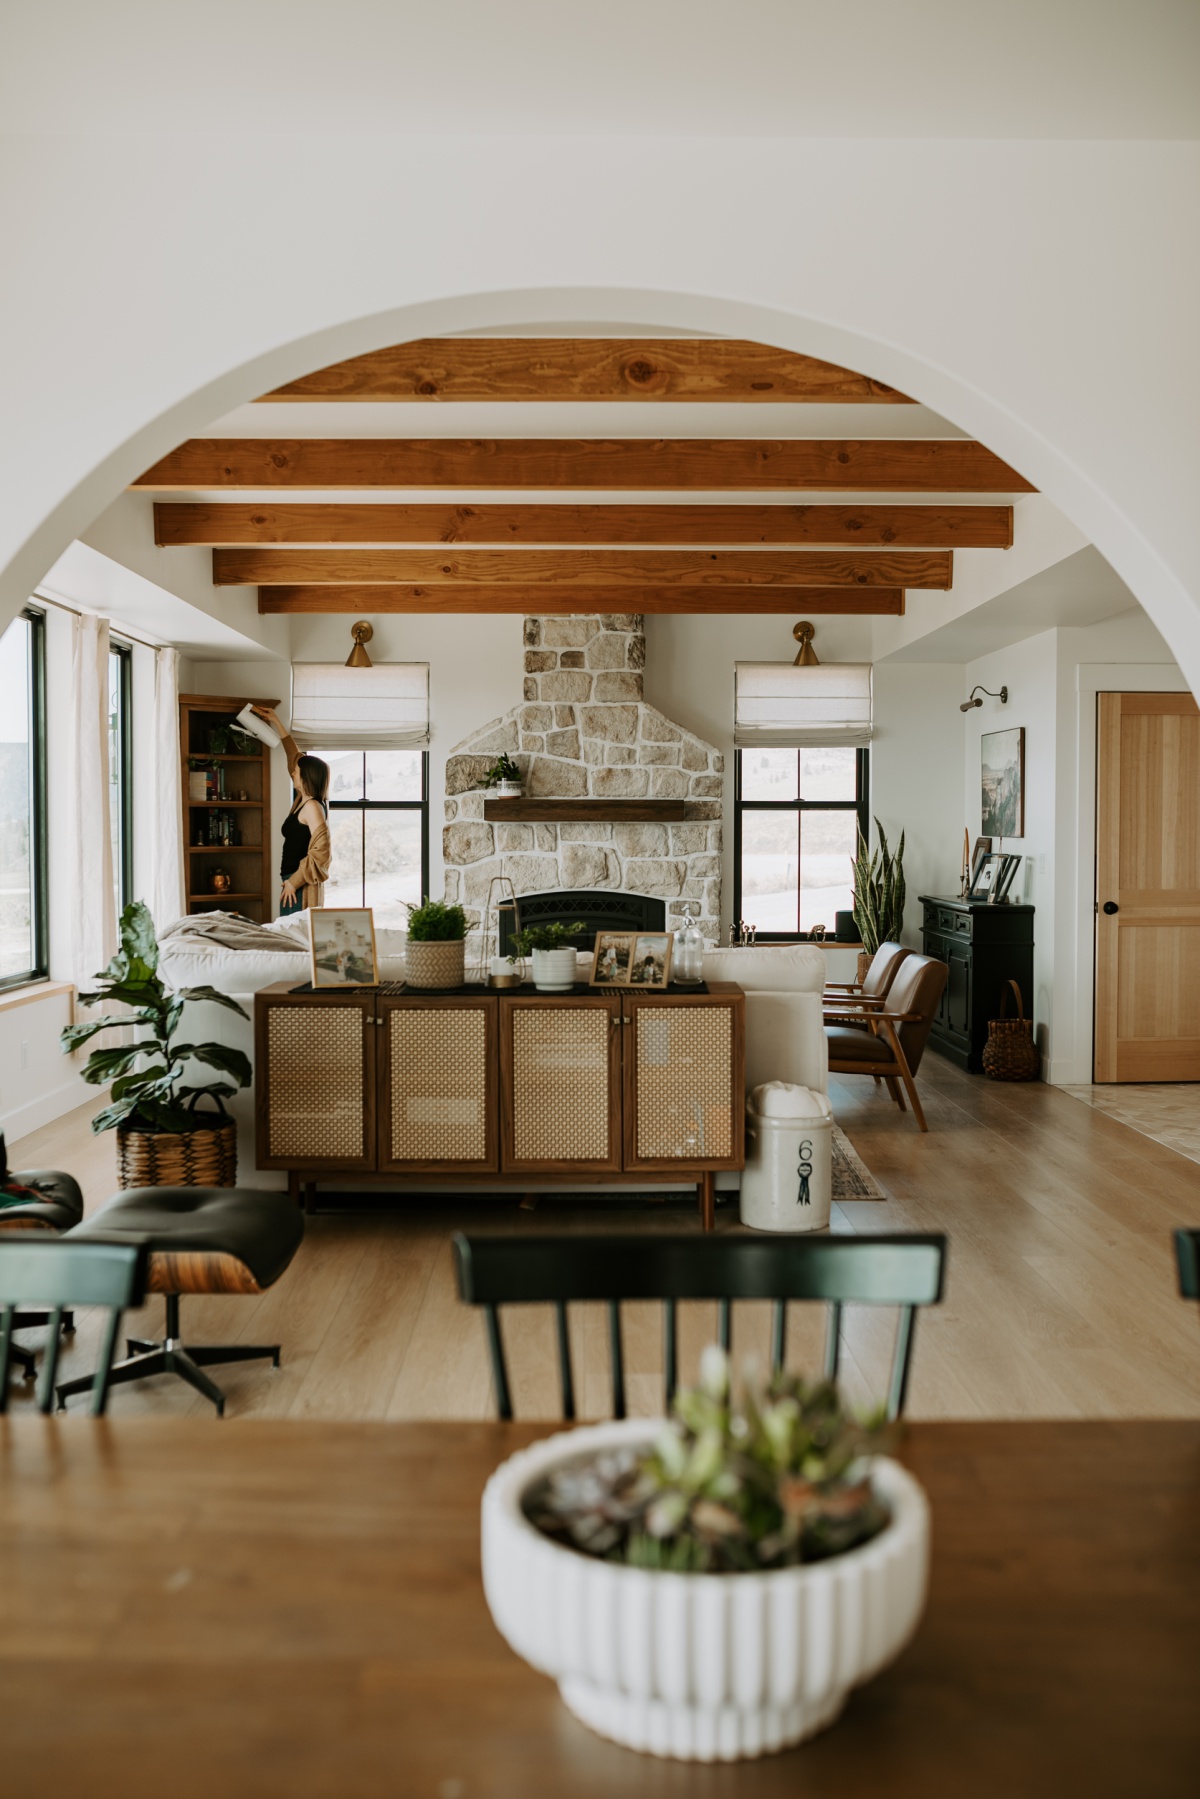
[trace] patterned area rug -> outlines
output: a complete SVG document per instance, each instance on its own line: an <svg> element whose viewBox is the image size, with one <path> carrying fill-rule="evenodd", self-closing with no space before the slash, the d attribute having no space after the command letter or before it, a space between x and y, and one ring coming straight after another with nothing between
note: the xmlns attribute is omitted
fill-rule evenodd
<svg viewBox="0 0 1200 1799"><path fill-rule="evenodd" d="M886 1201L888 1194L869 1171L840 1127L835 1122L832 1127L832 1196L834 1201Z"/></svg>

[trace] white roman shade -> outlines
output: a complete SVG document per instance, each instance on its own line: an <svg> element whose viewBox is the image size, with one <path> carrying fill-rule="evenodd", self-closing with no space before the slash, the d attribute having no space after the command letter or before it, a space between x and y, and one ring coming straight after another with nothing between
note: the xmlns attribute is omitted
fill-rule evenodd
<svg viewBox="0 0 1200 1799"><path fill-rule="evenodd" d="M377 664L368 668L352 668L339 663L297 663L292 666L291 733L302 749L419 749L430 744L428 664Z"/></svg>
<svg viewBox="0 0 1200 1799"><path fill-rule="evenodd" d="M826 745L866 746L872 738L872 665L827 663L803 668L790 663L735 663L734 741L737 746L813 747Z"/></svg>

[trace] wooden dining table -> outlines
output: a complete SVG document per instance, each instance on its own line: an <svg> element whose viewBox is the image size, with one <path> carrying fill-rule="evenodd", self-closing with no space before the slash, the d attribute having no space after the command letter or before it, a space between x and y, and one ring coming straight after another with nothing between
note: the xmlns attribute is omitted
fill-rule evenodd
<svg viewBox="0 0 1200 1799"><path fill-rule="evenodd" d="M1200 1422L922 1423L910 1426L901 1453L933 1503L933 1561L928 1608L914 1640L891 1667L852 1695L838 1723L804 1745L751 1763L703 1765L644 1757L595 1736L564 1709L553 1684L517 1658L492 1627L479 1580L479 1498L488 1474L509 1452L554 1428L546 1425L45 1419L0 1419L0 1796L4 1799L523 1799L669 1796L912 1799L1169 1798L1200 1793Z"/></svg>

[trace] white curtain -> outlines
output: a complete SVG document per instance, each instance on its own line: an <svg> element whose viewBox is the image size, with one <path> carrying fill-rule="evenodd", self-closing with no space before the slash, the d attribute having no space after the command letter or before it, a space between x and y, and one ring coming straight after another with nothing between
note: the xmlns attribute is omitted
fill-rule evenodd
<svg viewBox="0 0 1200 1799"><path fill-rule="evenodd" d="M70 703L67 712L69 747L65 801L66 827L62 837L68 858L66 923L70 979L85 992L117 948L109 782L109 621L89 615L71 616Z"/></svg>
<svg viewBox="0 0 1200 1799"><path fill-rule="evenodd" d="M149 891L141 896L149 907L158 933L186 912L183 843L183 821L178 702L178 651L168 647L155 650L153 708L153 740L149 750L153 758L153 817L135 821L135 828L149 831Z"/></svg>

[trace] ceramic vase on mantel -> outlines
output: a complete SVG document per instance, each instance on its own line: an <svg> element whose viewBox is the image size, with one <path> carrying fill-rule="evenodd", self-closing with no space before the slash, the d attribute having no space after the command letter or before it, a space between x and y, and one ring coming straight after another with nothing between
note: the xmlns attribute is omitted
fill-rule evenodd
<svg viewBox="0 0 1200 1799"><path fill-rule="evenodd" d="M729 1761L776 1753L834 1722L852 1689L878 1673L909 1641L924 1609L929 1557L929 1507L921 1487L900 1464L882 1457L872 1464L871 1479L891 1514L887 1526L866 1544L822 1561L768 1572L704 1574L655 1571L591 1558L546 1537L525 1516L522 1497L559 1463L652 1444L662 1424L642 1419L601 1424L556 1435L514 1455L490 1478L482 1506L482 1567L486 1599L498 1628L517 1654L558 1682L565 1705L596 1732L633 1749L679 1760Z"/></svg>
<svg viewBox="0 0 1200 1799"><path fill-rule="evenodd" d="M534 985L540 992L570 992L575 984L577 965L577 954L573 945L552 949L533 949L531 958Z"/></svg>

